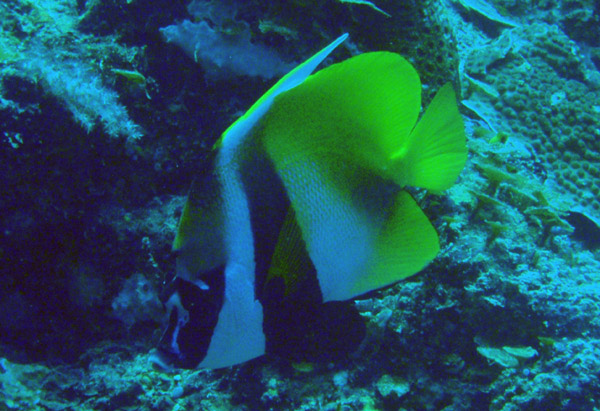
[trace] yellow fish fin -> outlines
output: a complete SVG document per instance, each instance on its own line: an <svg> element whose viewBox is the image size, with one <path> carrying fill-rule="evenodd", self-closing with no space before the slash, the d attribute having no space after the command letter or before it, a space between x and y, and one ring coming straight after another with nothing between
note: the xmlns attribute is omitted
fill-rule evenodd
<svg viewBox="0 0 600 411"><path fill-rule="evenodd" d="M455 93L450 83L446 83L437 93L420 120L408 138L406 146L392 155L394 162L393 169L395 174L404 178L404 184L424 188L438 192L444 190L452 186L465 164L467 157L466 141L463 121L457 107Z"/></svg>
<svg viewBox="0 0 600 411"><path fill-rule="evenodd" d="M295 214L292 208L290 207L287 214L281 229L268 271L266 284L274 278L279 277L283 278L285 286L285 295L293 294L298 289L298 285L302 282L307 274L314 269L307 253L300 228L297 223Z"/></svg>
<svg viewBox="0 0 600 411"><path fill-rule="evenodd" d="M395 283L420 271L439 253L439 242L437 232L409 193L403 191L398 194L383 223L375 241L373 250L368 267L363 276L359 277L353 288L353 294L360 294Z"/></svg>

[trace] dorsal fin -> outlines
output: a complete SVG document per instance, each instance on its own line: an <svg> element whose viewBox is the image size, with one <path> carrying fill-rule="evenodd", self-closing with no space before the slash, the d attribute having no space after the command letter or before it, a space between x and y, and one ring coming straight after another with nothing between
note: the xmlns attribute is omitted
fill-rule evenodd
<svg viewBox="0 0 600 411"><path fill-rule="evenodd" d="M270 108L274 100L277 96L290 90L303 83L305 80L330 53L349 36L346 32L320 51L293 69L283 77L246 111L246 113L225 130L221 137L215 145L215 147L235 146L239 144L255 125Z"/></svg>

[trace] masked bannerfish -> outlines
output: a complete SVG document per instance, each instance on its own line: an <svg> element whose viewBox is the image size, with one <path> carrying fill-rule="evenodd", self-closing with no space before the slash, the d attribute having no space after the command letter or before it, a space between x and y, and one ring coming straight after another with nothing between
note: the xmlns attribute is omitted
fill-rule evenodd
<svg viewBox="0 0 600 411"><path fill-rule="evenodd" d="M420 120L421 84L417 73L407 60L392 52L368 52L310 74L348 35L344 35L284 76L223 134L217 144L213 167L193 183L173 246L177 256L176 275L163 290L162 298L169 315L169 324L161 340L156 361L187 368L197 367L220 368L244 362L270 352L285 352L284 346L316 346L322 339L331 351L342 349L344 339L360 340L359 334L352 334L344 323L361 321L341 302L394 283L420 271L439 253L438 234L404 186L415 186L438 192L453 185L467 158L464 128L451 84L441 87ZM329 323L319 321L327 316Z"/></svg>

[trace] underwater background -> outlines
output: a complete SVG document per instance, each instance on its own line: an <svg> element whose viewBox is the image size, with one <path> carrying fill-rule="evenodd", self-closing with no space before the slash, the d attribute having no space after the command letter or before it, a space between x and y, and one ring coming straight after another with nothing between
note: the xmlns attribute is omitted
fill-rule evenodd
<svg viewBox="0 0 600 411"><path fill-rule="evenodd" d="M272 2L231 0L1 0L0 11L0 410L523 410L600 410L600 2L590 0L373 0L293 0ZM158 295L164 278L175 270L171 246L190 182L208 166L212 148L219 135L282 75L346 31L351 35L326 63L376 49L397 52L413 63L423 81L423 107L448 80L456 87L466 128L469 159L455 186L443 193L412 192L440 235L442 252L420 273L387 289L366 295L355 302L367 326L367 338L349 358L295 362L270 355L224 370L155 370L149 360L166 320Z"/></svg>

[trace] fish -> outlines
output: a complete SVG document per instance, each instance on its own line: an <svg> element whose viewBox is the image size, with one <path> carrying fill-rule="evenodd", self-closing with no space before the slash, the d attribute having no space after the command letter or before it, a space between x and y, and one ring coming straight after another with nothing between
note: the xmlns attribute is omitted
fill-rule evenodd
<svg viewBox="0 0 600 411"><path fill-rule="evenodd" d="M184 207L172 249L176 256L175 273L164 286L160 296L168 315L168 324L155 352L155 363L167 367L218 369L250 361L265 354L290 354L297 361L310 360L310 355L329 359L356 347L364 336L364 322L353 308L352 300L372 291L387 287L415 274L432 261L440 250L438 233L406 188L415 187L438 193L452 186L466 163L467 153L464 126L452 84L441 86L421 117L421 83L417 71L407 60L394 52L380 51L363 53L313 72L349 35L344 34L284 76L221 135L214 147L213 160L194 180ZM312 347L324 345L322 352Z"/></svg>

